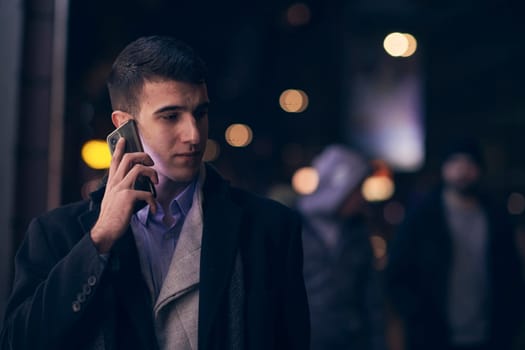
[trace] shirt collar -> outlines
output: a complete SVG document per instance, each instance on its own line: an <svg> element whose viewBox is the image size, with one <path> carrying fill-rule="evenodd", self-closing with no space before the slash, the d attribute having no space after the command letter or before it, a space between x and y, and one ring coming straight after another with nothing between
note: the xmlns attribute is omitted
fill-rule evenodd
<svg viewBox="0 0 525 350"><path fill-rule="evenodd" d="M171 202L170 206L172 213L179 210L185 217L191 208L197 179L195 179Z"/></svg>
<svg viewBox="0 0 525 350"><path fill-rule="evenodd" d="M196 185L197 179L194 179L185 189L174 198L170 204L171 215L178 213L182 214L185 217L191 208ZM148 220L151 219L150 205L146 205L146 206L139 210L136 215L140 222L144 225L146 225ZM162 207L157 203L157 212L155 216L161 217L163 216Z"/></svg>

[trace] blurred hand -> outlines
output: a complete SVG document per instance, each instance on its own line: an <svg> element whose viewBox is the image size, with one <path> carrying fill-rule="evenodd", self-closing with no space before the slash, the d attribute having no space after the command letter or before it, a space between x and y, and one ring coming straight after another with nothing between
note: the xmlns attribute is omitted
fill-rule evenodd
<svg viewBox="0 0 525 350"><path fill-rule="evenodd" d="M158 184L158 179L156 171L152 168L153 162L151 158L144 152L129 153L124 153L125 147L125 138L120 138L116 146L111 162L104 196L101 205L101 210L98 219L93 227L91 231L91 237L100 254L108 253L114 244L125 232L130 222L135 203L142 200L149 204L152 212L156 213L156 203L152 194L146 191L135 190L133 186L139 176L149 177L153 184Z"/></svg>

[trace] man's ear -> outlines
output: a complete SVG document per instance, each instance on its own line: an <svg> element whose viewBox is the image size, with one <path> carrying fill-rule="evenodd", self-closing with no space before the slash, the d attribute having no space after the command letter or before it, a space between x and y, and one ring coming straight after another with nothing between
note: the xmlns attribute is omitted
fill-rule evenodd
<svg viewBox="0 0 525 350"><path fill-rule="evenodd" d="M116 111L113 111L111 117L113 125L117 128L124 123L130 119L134 119L133 118L129 113L118 110L114 110Z"/></svg>

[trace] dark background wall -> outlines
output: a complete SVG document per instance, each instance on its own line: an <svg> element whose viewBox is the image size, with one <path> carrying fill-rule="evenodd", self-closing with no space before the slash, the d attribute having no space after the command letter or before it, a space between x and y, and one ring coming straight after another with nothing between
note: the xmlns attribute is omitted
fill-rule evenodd
<svg viewBox="0 0 525 350"><path fill-rule="evenodd" d="M372 45L380 45L385 34L391 31L405 31L413 33L419 41L419 57L424 85L424 115L428 166L434 165L443 141L467 131L480 139L492 165L488 173L500 189L510 185L522 186L523 161L520 135L523 128L523 68L524 49L522 44L523 25L519 20L518 2L458 1L346 1L306 1L311 11L311 22L299 27L292 27L284 20L287 8L294 2L223 2L201 1L192 2L136 1L88 2L72 1L70 16L66 119L66 153L63 184L64 202L79 198L79 188L87 173L77 157L83 141L94 137L103 138L112 128L109 121L110 110L104 80L112 61L117 53L126 43L140 35L170 34L189 42L205 57L211 72L209 87L212 100L211 137L221 142L225 127L233 122L245 122L254 128L254 142L245 149L234 149L224 144L217 165L227 171L239 185L262 191L273 182L286 181L290 175L282 159L287 145L299 145L304 151L300 163L306 163L324 144L344 139L343 83L347 62L342 51L348 40L366 40ZM299 87L308 91L311 103L309 109L299 117L291 117L278 108L277 100L280 92L288 87Z"/></svg>

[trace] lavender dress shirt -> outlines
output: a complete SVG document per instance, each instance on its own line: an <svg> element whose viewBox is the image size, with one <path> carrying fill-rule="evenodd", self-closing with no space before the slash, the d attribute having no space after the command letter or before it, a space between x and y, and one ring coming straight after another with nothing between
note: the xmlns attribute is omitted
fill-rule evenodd
<svg viewBox="0 0 525 350"><path fill-rule="evenodd" d="M169 268L185 218L192 205L193 197L196 185L196 181L192 181L170 204L170 213L165 213L161 205L157 203L157 211L155 215L151 214L149 204L133 215L131 221L131 227L137 246L142 269L146 278L151 279L148 281L154 301L158 297Z"/></svg>

